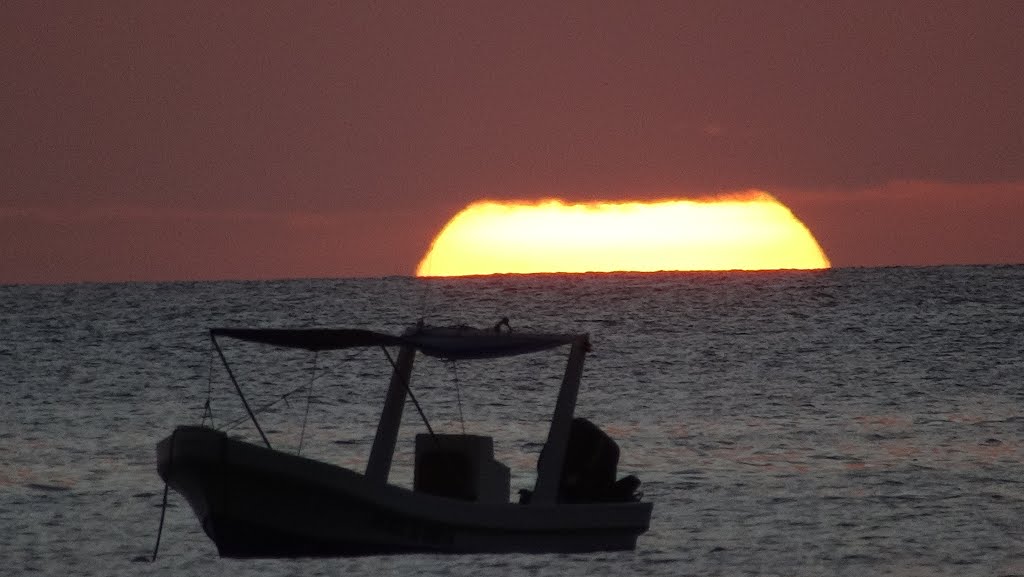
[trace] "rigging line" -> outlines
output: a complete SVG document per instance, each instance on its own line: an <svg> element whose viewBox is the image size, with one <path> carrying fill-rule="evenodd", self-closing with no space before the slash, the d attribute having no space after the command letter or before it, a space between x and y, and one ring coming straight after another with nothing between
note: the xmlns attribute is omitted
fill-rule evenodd
<svg viewBox="0 0 1024 577"><path fill-rule="evenodd" d="M440 442L411 389L406 379L403 379L403 385L406 391L409 396L427 428L429 433L439 448L440 448ZM390 354L386 347L382 346L381 347L393 369L393 370L397 370L397 365Z"/></svg>
<svg viewBox="0 0 1024 577"><path fill-rule="evenodd" d="M337 370L330 368L331 364L329 362L327 365L321 366L317 366L317 373L312 377L311 381L319 381L332 376L337 377ZM336 359L338 364L343 365L354 361L364 354L366 349L360 349L359 351L352 353L346 357L338 359L335 355L332 355L332 359ZM336 384L327 386L344 386L346 383L338 383Z"/></svg>
<svg viewBox="0 0 1024 577"><path fill-rule="evenodd" d="M213 333L211 331L211 340L242 402L248 414L264 442L268 448L272 448L268 439L259 424L242 391L239 384L230 367L223 352L219 346Z"/></svg>
<svg viewBox="0 0 1024 577"><path fill-rule="evenodd" d="M420 294L420 320L426 319L427 314L427 300L428 292L427 287L422 286L423 284L423 280L413 278L421 285ZM430 273L430 251L427 251L427 262L426 269L428 276Z"/></svg>
<svg viewBox="0 0 1024 577"><path fill-rule="evenodd" d="M421 289L420 298L420 321L422 322L426 318L427 314L428 302L430 294L430 289L432 285L429 281L420 277L414 277L414 280L418 282L422 285L427 284ZM429 277L432 266L432 262L433 258L432 251L428 251L425 269L426 276Z"/></svg>
<svg viewBox="0 0 1024 577"><path fill-rule="evenodd" d="M310 408L313 389L317 368L318 351L314 351L312 365L310 382L308 388L307 401L305 413L302 424L300 435L299 443L296 455L301 454Z"/></svg>
<svg viewBox="0 0 1024 577"><path fill-rule="evenodd" d="M460 381L458 376L457 365L456 361L450 361L450 367L452 372L457 394L457 402L459 413L462 435L466 434L460 388Z"/></svg>
<svg viewBox="0 0 1024 577"><path fill-rule="evenodd" d="M275 400L258 407L253 411L255 414L259 414L279 403L283 401L287 404L288 397L304 390L308 385L300 385L300 386L290 391L283 394ZM228 430L245 421L249 417L246 415L232 421L225 425L221 430Z"/></svg>
<svg viewBox="0 0 1024 577"><path fill-rule="evenodd" d="M419 319L422 320L427 316L427 311L428 291L427 287L422 287L420 293Z"/></svg>

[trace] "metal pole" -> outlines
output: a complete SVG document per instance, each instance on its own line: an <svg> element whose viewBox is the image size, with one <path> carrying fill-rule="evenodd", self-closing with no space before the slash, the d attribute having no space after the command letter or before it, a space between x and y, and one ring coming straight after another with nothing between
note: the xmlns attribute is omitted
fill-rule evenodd
<svg viewBox="0 0 1024 577"><path fill-rule="evenodd" d="M534 494L531 499L531 504L552 504L556 502L563 468L571 422L573 418L583 367L584 360L588 345L588 339L585 335L576 339L573 343L558 396L547 439L538 463L538 476Z"/></svg>
<svg viewBox="0 0 1024 577"><path fill-rule="evenodd" d="M400 350L397 362L394 368L365 473L367 479L386 485L396 444L410 376L412 371L416 350L412 345L403 345Z"/></svg>
<svg viewBox="0 0 1024 577"><path fill-rule="evenodd" d="M211 339L218 354L248 414L254 424L262 439L268 448L272 448L270 443L259 424L242 391L215 337L211 331Z"/></svg>

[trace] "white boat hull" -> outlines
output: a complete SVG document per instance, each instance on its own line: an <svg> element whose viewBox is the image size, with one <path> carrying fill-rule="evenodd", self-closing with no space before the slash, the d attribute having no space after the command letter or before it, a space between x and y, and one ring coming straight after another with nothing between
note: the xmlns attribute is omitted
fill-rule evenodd
<svg viewBox="0 0 1024 577"><path fill-rule="evenodd" d="M188 501L222 557L252 557L347 556L423 552L441 553L572 552L634 549L638 536L648 530L652 503L514 504L487 504L440 497L368 480L365 476L345 468L232 439L218 431L203 427L180 427L158 444L158 474Z"/></svg>

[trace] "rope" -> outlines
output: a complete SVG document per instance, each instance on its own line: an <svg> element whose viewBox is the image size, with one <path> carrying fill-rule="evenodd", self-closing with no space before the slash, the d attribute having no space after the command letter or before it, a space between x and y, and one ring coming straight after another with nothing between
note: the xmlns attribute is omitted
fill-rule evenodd
<svg viewBox="0 0 1024 577"><path fill-rule="evenodd" d="M310 382L308 387L307 402L301 429L299 443L296 455L301 454L310 408L314 382L316 377L318 355L318 351L315 351L313 357Z"/></svg>
<svg viewBox="0 0 1024 577"><path fill-rule="evenodd" d="M440 442L429 422L416 398L408 384L407 380L403 379L403 385L406 391L409 396L427 428L429 433L440 449ZM389 362L393 368L393 370L397 370L397 365L386 348L382 346L381 348L384 352Z"/></svg>
<svg viewBox="0 0 1024 577"><path fill-rule="evenodd" d="M201 425L205 425L207 418L209 418L211 428L215 428L211 404L212 394L213 368L213 348L211 345L210 353L208 356L208 373L207 394L204 406L204 411L201 420Z"/></svg>
<svg viewBox="0 0 1024 577"><path fill-rule="evenodd" d="M428 315L428 308L433 284L430 279L414 278L421 285L420 302L420 314L419 323L422 324ZM432 251L428 251L428 253L425 270L426 276L429 277L432 269L433 257ZM422 285L426 282L426 286Z"/></svg>
<svg viewBox="0 0 1024 577"><path fill-rule="evenodd" d="M215 349L219 356L245 408L255 427L259 433L267 448L272 448L267 437L260 426L241 389L239 384L232 371L223 352L219 346L212 331L211 332L211 340Z"/></svg>
<svg viewBox="0 0 1024 577"><path fill-rule="evenodd" d="M259 406L252 411L256 416L280 403L283 402L288 406L289 397L306 389L307 385L303 384L294 389L283 394L274 400ZM334 374L329 368L320 367L317 363L315 366L317 373L312 376L310 380L311 384L330 376ZM250 418L247 414L234 420L228 422L219 430L227 431L236 427ZM365 353L365 348L356 352L341 360L343 363L352 361L358 358ZM339 387L339 384L328 384L327 387Z"/></svg>
<svg viewBox="0 0 1024 577"><path fill-rule="evenodd" d="M449 366L450 366L452 373L457 395L457 402L459 414L462 433L464 435L466 434L462 403L461 400L460 383L457 370L457 365L455 361L451 361Z"/></svg>
<svg viewBox="0 0 1024 577"><path fill-rule="evenodd" d="M167 506L168 494L169 485L165 482L162 502L160 519L156 541L150 562L155 562L157 557L162 534Z"/></svg>
<svg viewBox="0 0 1024 577"><path fill-rule="evenodd" d="M252 411L255 414L259 414L271 408L282 401L287 404L289 397L304 390L308 385L304 384L286 393L285 393L275 400L260 406ZM247 414L224 425L221 430L226 431L232 429L250 418Z"/></svg>

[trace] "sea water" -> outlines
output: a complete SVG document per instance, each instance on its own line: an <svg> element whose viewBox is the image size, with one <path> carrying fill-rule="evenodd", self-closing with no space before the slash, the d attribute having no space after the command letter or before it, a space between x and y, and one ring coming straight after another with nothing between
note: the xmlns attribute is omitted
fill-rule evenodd
<svg viewBox="0 0 1024 577"><path fill-rule="evenodd" d="M1024 575L1024 415L1024 266L858 269L812 272L543 275L423 280L404 278L0 287L0 571L9 575L583 575ZM571 555L429 555L301 560L222 560L182 498L171 492L157 560L148 564L156 542L163 485L155 471L155 444L180 424L211 422L244 439L259 440L211 349L207 327L355 327L397 332L414 322L489 326L506 315L514 329L589 332L594 348L586 363L577 411L610 432L621 448L620 475L636 474L655 513L635 551ZM380 350L308 354L225 341L224 350L274 447L359 469L365 465L390 368ZM513 469L512 490L531 487L566 354L563 349L541 355L454 365L420 358L412 388L434 430L494 435L497 457ZM406 410L392 481L409 483L412 437L426 428L411 404Z"/></svg>

